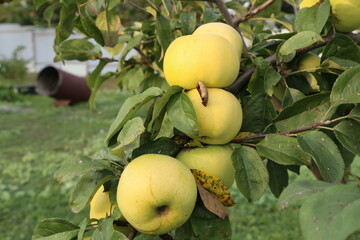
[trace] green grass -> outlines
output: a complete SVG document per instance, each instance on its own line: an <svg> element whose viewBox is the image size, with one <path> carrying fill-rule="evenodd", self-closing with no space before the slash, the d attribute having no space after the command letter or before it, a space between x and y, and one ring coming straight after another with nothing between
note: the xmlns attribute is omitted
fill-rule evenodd
<svg viewBox="0 0 360 240"><path fill-rule="evenodd" d="M87 214L86 210L78 214L71 213L68 202L69 196L73 184L58 184L53 179L54 172L64 160L72 159L77 155L91 155L104 147L104 138L111 123L114 119L122 102L127 97L114 90L103 90L98 94L97 105L101 113L97 114L90 113L87 104L83 103L70 107L53 107L51 98L39 96L24 96L21 101L11 103L5 102L0 102L0 234L0 240L30 239L33 228L41 219L54 217L67 219L78 224ZM250 204L238 193L233 194L237 205L231 208L231 218L233 226L234 240L250 240L285 239L301 240L297 219L297 211L291 209L284 212L279 212L276 205L276 199L268 192L259 201Z"/></svg>

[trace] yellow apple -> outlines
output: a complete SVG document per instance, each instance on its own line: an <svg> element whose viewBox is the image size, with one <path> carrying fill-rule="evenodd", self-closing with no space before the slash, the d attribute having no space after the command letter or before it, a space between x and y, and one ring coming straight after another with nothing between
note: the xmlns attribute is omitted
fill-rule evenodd
<svg viewBox="0 0 360 240"><path fill-rule="evenodd" d="M318 55L314 54L315 53L308 52L301 57L298 64L298 70L306 70L309 72L315 72L320 65L321 59Z"/></svg>
<svg viewBox="0 0 360 240"><path fill-rule="evenodd" d="M127 221L136 229L140 232L148 234L164 234L183 225L189 218L194 208L197 197L197 188L195 180L191 172L188 167L173 157L157 154L146 154L138 157L131 161L125 168L120 178L117 191L117 202L121 212Z"/></svg>
<svg viewBox="0 0 360 240"><path fill-rule="evenodd" d="M301 8L311 7L316 4L320 3L320 0L303 0L300 4L299 6L301 10Z"/></svg>
<svg viewBox="0 0 360 240"><path fill-rule="evenodd" d="M189 136L203 143L219 145L228 143L237 135L241 127L243 114L240 102L234 95L229 92L219 88L208 88L208 101L206 106L202 105L202 100L197 90L193 89L187 92L188 95L195 109L199 126L199 136Z"/></svg>
<svg viewBox="0 0 360 240"><path fill-rule="evenodd" d="M232 44L235 49L235 50L240 60L243 48L243 43L242 39L240 35L234 28L227 24L219 22L213 22L211 23L204 24L200 26L194 31L193 35L208 34L218 34L225 38Z"/></svg>
<svg viewBox="0 0 360 240"><path fill-rule="evenodd" d="M203 82L208 87L224 88L230 85L234 82L238 75L240 66L238 56L230 42L220 35L214 34L204 34L200 35L188 35L179 37L172 42L165 53L163 66L165 78L170 85L178 85L186 89L192 89L197 87L199 81Z"/></svg>
<svg viewBox="0 0 360 240"><path fill-rule="evenodd" d="M96 219L98 220L102 218L105 218L111 215L117 205L115 204L111 204L109 196L109 192L104 192L104 188L102 185L97 191L93 197L90 203L90 213L89 215L90 219ZM114 229L126 235L126 236L130 234L131 230L131 228L127 226L120 226L114 225ZM121 221L125 221L125 220L122 216L119 220Z"/></svg>
<svg viewBox="0 0 360 240"><path fill-rule="evenodd" d="M330 0L331 10L332 8L332 13L335 19L334 21L335 27L336 30L342 32L350 32L356 29L360 28L360 1L358 0Z"/></svg>
<svg viewBox="0 0 360 240"><path fill-rule="evenodd" d="M231 157L233 150L230 145L206 145L208 146L197 148L187 148L180 151L176 157L176 158L182 162L191 169L195 169L207 172L213 176L217 177L229 188L231 187L234 181L235 175L235 170L233 166Z"/></svg>

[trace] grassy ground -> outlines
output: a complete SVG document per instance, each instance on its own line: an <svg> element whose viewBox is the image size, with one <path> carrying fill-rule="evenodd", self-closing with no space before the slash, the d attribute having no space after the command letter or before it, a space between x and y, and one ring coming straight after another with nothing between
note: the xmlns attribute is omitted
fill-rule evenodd
<svg viewBox="0 0 360 240"><path fill-rule="evenodd" d="M72 107L54 107L50 98L38 96L26 96L16 103L0 102L0 239L4 240L17 239L21 240L30 239L32 230L36 223L42 219L56 217L68 219L76 223L86 216L86 211L79 214L73 214L70 210L68 203L69 194L72 184L61 185L55 182L52 177L54 172L64 160L71 159L76 155L90 155L103 147L104 139L109 126L116 115L120 104L127 97L114 90L102 90L96 101L101 114L93 114L88 111L88 107L86 103L76 105ZM290 210L280 213L276 206L276 201L268 192L263 198L255 203L249 204L241 195L235 195L237 205L231 209L233 225L234 239L250 240L285 239L300 240L296 210Z"/></svg>

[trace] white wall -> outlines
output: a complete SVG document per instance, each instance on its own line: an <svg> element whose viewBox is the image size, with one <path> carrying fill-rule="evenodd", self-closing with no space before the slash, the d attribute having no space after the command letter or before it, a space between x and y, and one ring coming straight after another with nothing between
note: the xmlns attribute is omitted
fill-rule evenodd
<svg viewBox="0 0 360 240"><path fill-rule="evenodd" d="M25 49L22 53L22 58L30 61L28 65L29 72L38 72L46 66L51 65L58 68L76 75L84 77L89 73L97 66L98 61L88 61L84 62L74 61L66 61L64 65L58 62L56 63L53 62L55 55L53 48L53 44L55 37L55 30L51 28L43 28L32 26L21 26L17 24L0 24L0 58L5 57L9 58L17 47L21 45L25 46ZM104 70L104 72L112 71L116 71L117 67L117 63L110 63ZM74 38L82 38L82 35L78 34L70 37ZM106 51L103 51L105 58L106 56Z"/></svg>

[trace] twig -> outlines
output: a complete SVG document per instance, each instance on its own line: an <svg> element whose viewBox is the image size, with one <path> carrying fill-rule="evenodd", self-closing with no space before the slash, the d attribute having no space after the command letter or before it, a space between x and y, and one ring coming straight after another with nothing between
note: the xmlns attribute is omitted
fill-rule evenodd
<svg viewBox="0 0 360 240"><path fill-rule="evenodd" d="M212 0L217 6L218 7L226 22L228 24L233 27L235 27L235 25L233 25L233 19L228 10L226 6L224 1L222 0Z"/></svg>
<svg viewBox="0 0 360 240"><path fill-rule="evenodd" d="M232 25L237 26L242 22L246 22L247 21L254 16L265 9L273 3L276 1L274 0L269 0L267 1L258 7L250 11L246 14L238 18L234 19Z"/></svg>
<svg viewBox="0 0 360 240"><path fill-rule="evenodd" d="M277 133L259 134L252 136L239 139L232 140L231 142L234 143L238 143L247 142L247 141L256 139L260 138L264 138L268 136L281 135L289 136L297 133L315 129L325 125L328 125L332 123L336 120L337 122L337 119L333 120L321 121L311 125L298 129L296 129L284 132Z"/></svg>

